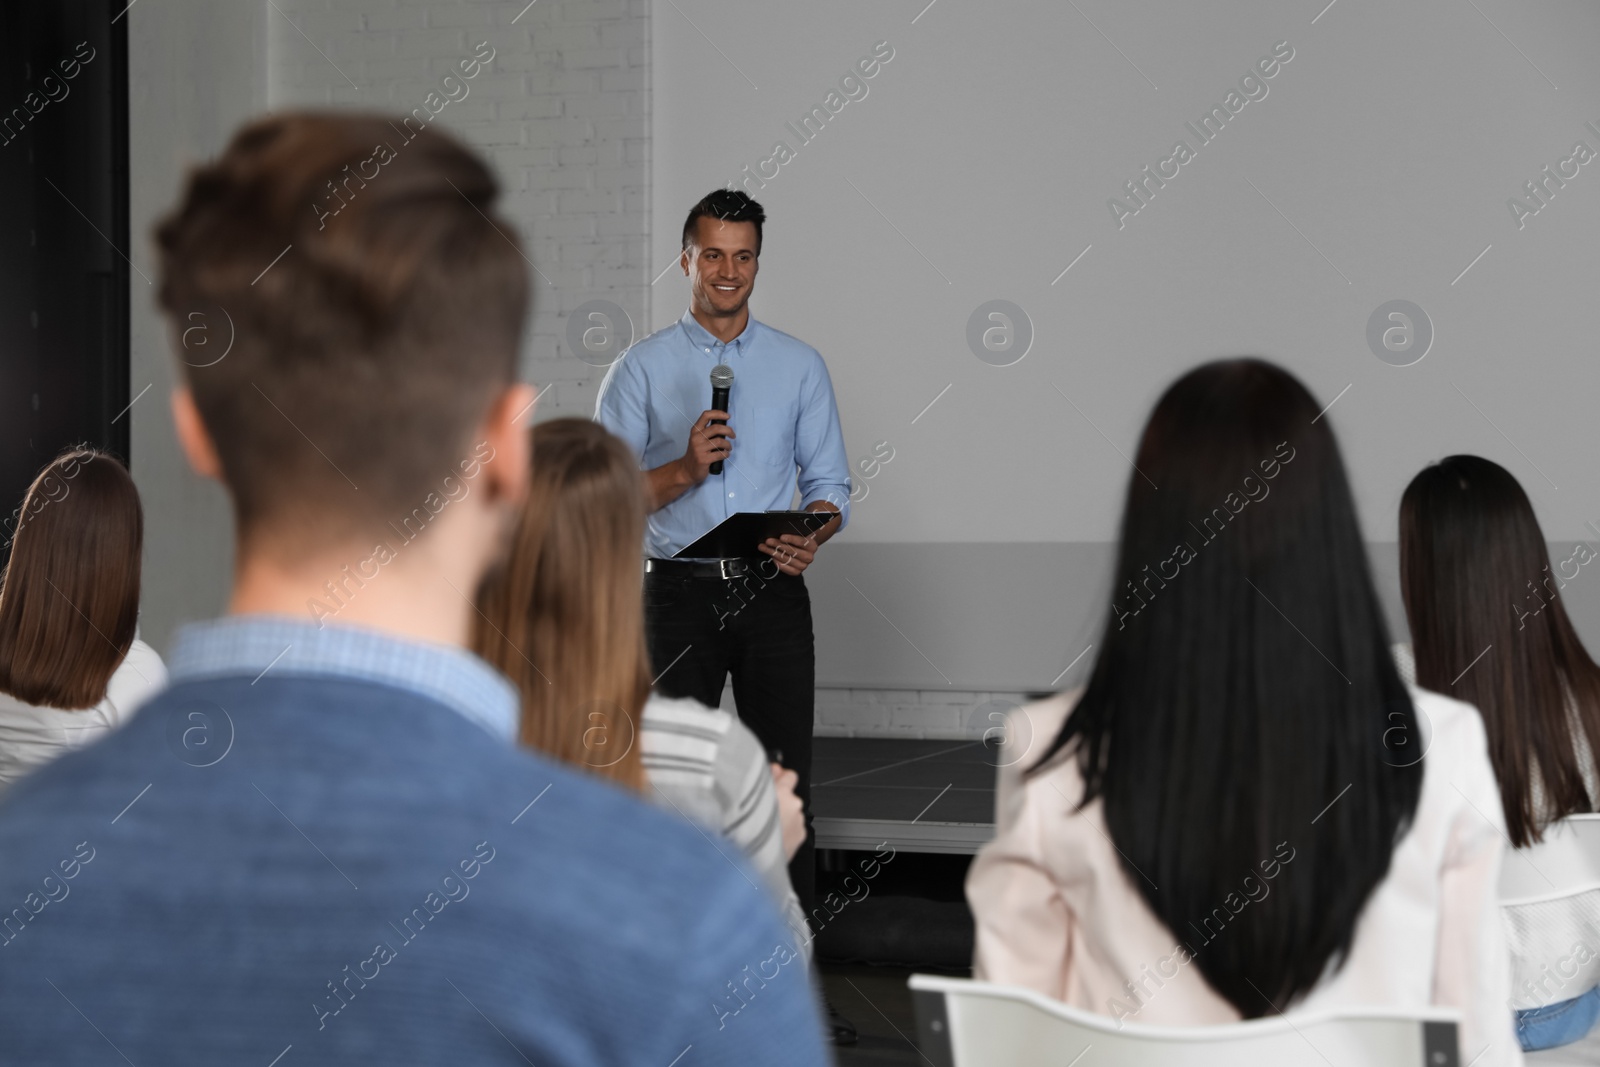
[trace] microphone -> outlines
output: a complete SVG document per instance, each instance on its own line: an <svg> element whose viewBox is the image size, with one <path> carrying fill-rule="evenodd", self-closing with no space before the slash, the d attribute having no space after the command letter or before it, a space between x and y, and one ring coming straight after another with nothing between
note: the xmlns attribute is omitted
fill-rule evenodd
<svg viewBox="0 0 1600 1067"><path fill-rule="evenodd" d="M710 380L712 387L712 396L711 409L716 410L728 411L729 391L735 379L734 371L726 364L719 364L710 371ZM724 461L719 459L709 466L709 474L723 475ZM725 425L727 420L712 420L714 425Z"/></svg>

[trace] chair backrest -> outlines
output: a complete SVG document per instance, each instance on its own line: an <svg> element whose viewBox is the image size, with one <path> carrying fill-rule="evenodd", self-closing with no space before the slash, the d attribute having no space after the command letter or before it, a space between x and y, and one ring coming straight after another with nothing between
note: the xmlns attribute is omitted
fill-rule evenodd
<svg viewBox="0 0 1600 1067"><path fill-rule="evenodd" d="M1600 888L1600 814L1578 814L1569 816L1547 827L1540 843L1525 848L1508 851L1503 859L1499 884L1499 895L1501 904L1525 904L1571 896Z"/></svg>
<svg viewBox="0 0 1600 1067"><path fill-rule="evenodd" d="M917 974L910 977L922 1054L935 1067L1075 1067L1083 1057L1081 1067L1424 1067L1460 1067L1457 1032L1460 1013L1449 1009L1398 1010L1370 1008L1334 1013L1310 1013L1207 1027L1173 1027L1128 1023L1076 1009L1029 990L974 981Z"/></svg>

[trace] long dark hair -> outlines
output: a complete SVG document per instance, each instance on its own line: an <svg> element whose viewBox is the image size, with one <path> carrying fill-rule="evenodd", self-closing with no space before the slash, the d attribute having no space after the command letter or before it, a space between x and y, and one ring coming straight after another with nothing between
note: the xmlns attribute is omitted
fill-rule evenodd
<svg viewBox="0 0 1600 1067"><path fill-rule="evenodd" d="M1393 849L1414 813L1423 779L1421 763L1403 755L1401 740L1418 737L1415 711L1394 665L1343 465L1330 429L1308 391L1291 374L1258 359L1239 359L1203 364L1165 391L1143 432L1126 498L1111 611L1086 690L1035 771L1065 748L1077 759L1086 785L1080 806L1102 797L1106 823L1127 873L1155 914L1185 943L1208 982L1248 1019L1285 1007L1347 954L1362 907L1388 870ZM1270 890L1210 941L1201 930L1219 909L1224 920L1243 911L1241 888L1277 876Z"/></svg>
<svg viewBox="0 0 1600 1067"><path fill-rule="evenodd" d="M89 709L104 699L110 679L127 654L135 636L139 608L143 525L140 498L125 465L111 455L88 448L68 449L39 472L24 497L9 563L0 582L0 690L28 703L66 709Z"/></svg>
<svg viewBox="0 0 1600 1067"><path fill-rule="evenodd" d="M1414 644L1417 685L1475 704L1484 720L1510 838L1518 848L1540 840L1544 823L1591 808L1568 712L1569 698L1591 753L1600 752L1600 670L1576 636L1559 595L1560 577L1551 572L1545 539L1523 488L1507 470L1485 458L1455 454L1421 471L1404 491L1400 511L1401 584ZM1548 809L1535 811L1532 785L1538 777Z"/></svg>

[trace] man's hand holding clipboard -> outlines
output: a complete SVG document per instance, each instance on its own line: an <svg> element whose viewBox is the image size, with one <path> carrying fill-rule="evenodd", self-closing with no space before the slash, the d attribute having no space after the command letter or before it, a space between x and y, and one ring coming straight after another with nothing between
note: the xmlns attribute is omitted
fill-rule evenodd
<svg viewBox="0 0 1600 1067"><path fill-rule="evenodd" d="M836 516L808 535L786 533L774 538L767 538L758 547L763 553L772 557L783 574L799 575L814 561L817 548L829 538L839 528L839 520ZM838 515L838 508L824 501L814 501L806 510L810 512L829 512Z"/></svg>
<svg viewBox="0 0 1600 1067"><path fill-rule="evenodd" d="M676 554L677 559L705 559L751 557L758 553L772 557L780 572L799 576L814 559L816 550L839 526L838 509L825 501L815 501L804 511L739 512L729 517Z"/></svg>

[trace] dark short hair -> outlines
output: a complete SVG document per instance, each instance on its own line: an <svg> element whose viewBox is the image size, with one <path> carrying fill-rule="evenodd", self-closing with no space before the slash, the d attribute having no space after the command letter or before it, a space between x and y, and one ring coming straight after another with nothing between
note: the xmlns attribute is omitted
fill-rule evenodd
<svg viewBox="0 0 1600 1067"><path fill-rule="evenodd" d="M717 189L703 197L690 211L684 224L682 238L682 247L684 251L690 247L696 232L697 223L700 218L709 217L728 222L748 222L754 225L756 236L756 253L759 257L762 241L762 229L766 216L762 205L740 190Z"/></svg>
<svg viewBox="0 0 1600 1067"><path fill-rule="evenodd" d="M512 381L528 302L527 265L510 225L493 214L499 184L483 160L448 133L375 114L288 112L256 120L238 131L222 156L192 171L177 208L158 225L161 306L171 318L185 377L217 451L243 537L265 526L284 531L304 524L326 538L364 534L419 503L471 448L468 439L495 396ZM197 324L211 335L203 351L187 344Z"/></svg>
<svg viewBox="0 0 1600 1067"><path fill-rule="evenodd" d="M91 708L105 697L107 685L134 640L139 608L143 525L139 495L125 466L113 456L86 447L67 450L39 471L24 497L10 559L0 583L0 690L30 704L69 709Z"/></svg>
<svg viewBox="0 0 1600 1067"><path fill-rule="evenodd" d="M1163 394L1146 424L1128 481L1111 608L1087 688L1038 767L1059 752L1077 760L1086 785L1081 804L1102 798L1105 823L1128 875L1153 913L1188 946L1206 980L1246 1018L1260 1017L1303 994L1347 958L1363 907L1390 868L1392 852L1415 812L1422 786L1419 720L1392 656L1343 462L1327 420L1318 420L1320 405L1293 375L1263 360L1234 359L1205 364L1184 375ZM1274 877L1290 859L1294 869L1236 920L1230 905L1243 881Z"/></svg>

